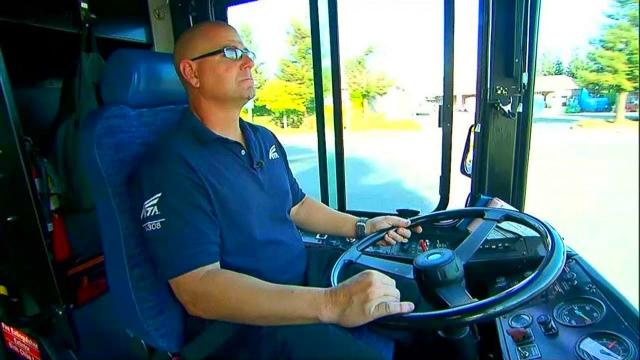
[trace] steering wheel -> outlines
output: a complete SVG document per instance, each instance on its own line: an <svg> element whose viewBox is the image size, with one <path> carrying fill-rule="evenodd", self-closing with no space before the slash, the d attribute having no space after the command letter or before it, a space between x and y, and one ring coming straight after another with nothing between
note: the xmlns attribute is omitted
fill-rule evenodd
<svg viewBox="0 0 640 360"><path fill-rule="evenodd" d="M566 256L565 245L558 233L550 226L528 214L512 210L497 208L482 208L478 207L435 212L411 219L411 226L431 224L438 226L457 220L468 218L479 218L483 220L460 244L455 250L437 248L418 254L412 264L384 259L362 253L365 249L382 239L388 229L379 230L357 242L343 254L334 265L331 276L331 286L336 286L345 267L351 264L359 264L395 276L415 280L425 300L435 306L437 310L388 316L376 320L380 324L395 327L417 327L431 329L441 329L462 327L483 320L495 318L529 301L549 287L562 272ZM536 232L546 245L547 254L533 273L515 286L482 300L475 299L469 295L465 284L464 267L493 229L500 223L507 221L514 222L525 226Z"/></svg>

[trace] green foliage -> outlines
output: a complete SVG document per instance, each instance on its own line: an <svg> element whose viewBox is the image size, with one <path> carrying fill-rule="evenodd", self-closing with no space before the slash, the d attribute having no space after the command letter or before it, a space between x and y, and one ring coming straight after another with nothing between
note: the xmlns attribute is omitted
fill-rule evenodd
<svg viewBox="0 0 640 360"><path fill-rule="evenodd" d="M564 66L563 62L559 59L558 58L555 62L554 60L553 69L554 75L562 75L564 72Z"/></svg>
<svg viewBox="0 0 640 360"><path fill-rule="evenodd" d="M373 112L366 114L366 115L360 112L354 112L351 116L349 128L349 131L368 131L372 130L395 131L419 131L421 127L420 123L414 119L392 118L387 118L385 114L381 113Z"/></svg>
<svg viewBox="0 0 640 360"><path fill-rule="evenodd" d="M323 96L326 98L330 96L332 92L332 77L331 70L329 66L323 66L322 71Z"/></svg>
<svg viewBox="0 0 640 360"><path fill-rule="evenodd" d="M574 97L570 99L569 99L565 108L565 113L576 113L581 112L581 109L577 100L578 99Z"/></svg>
<svg viewBox="0 0 640 360"><path fill-rule="evenodd" d="M280 128L300 128L304 123L304 119L315 113L315 105L313 75L313 67L310 30L294 20L288 33L288 43L290 51L287 57L280 60L278 70L274 78L265 80L260 71L260 67L256 66L254 77L258 91L253 111L254 115L263 116ZM349 87L351 99L358 103L362 109L370 101L379 96L386 94L392 83L384 74L371 72L367 66L367 60L373 53L373 48L369 47L360 55L346 62L346 80ZM251 32L247 26L241 26L239 32L247 47L255 48ZM331 90L330 69L323 69L323 95L328 95Z"/></svg>
<svg viewBox="0 0 640 360"><path fill-rule="evenodd" d="M265 81L256 99L256 107L264 110L259 115L273 114L271 121L281 127L298 127L302 124L304 116L313 113L315 109L313 81L313 72L310 30L294 20L288 33L288 44L291 52L287 58L281 59L276 77Z"/></svg>
<svg viewBox="0 0 640 360"><path fill-rule="evenodd" d="M373 73L368 69L367 60L374 52L373 47L369 46L361 55L347 61L345 65L346 77L348 87L351 100L359 104L363 110L365 105L372 100L379 96L385 95L394 83L381 73Z"/></svg>
<svg viewBox="0 0 640 360"><path fill-rule="evenodd" d="M561 75L565 73L564 65L561 59L557 56L553 57L545 53L538 61L537 72L540 75L548 76L551 75Z"/></svg>
<svg viewBox="0 0 640 360"><path fill-rule="evenodd" d="M566 75L574 79L578 78L577 77L577 73L586 69L587 65L586 60L582 57L581 57L574 53L571 58L565 70L565 75Z"/></svg>
<svg viewBox="0 0 640 360"><path fill-rule="evenodd" d="M638 89L638 40L638 22L639 0L613 0L614 11L606 16L612 21L604 27L600 37L592 41L592 48L587 55L584 68L576 71L578 84L586 88L591 92L595 94L620 93Z"/></svg>
<svg viewBox="0 0 640 360"><path fill-rule="evenodd" d="M304 99L304 110L306 115L315 112L313 80L313 71L310 30L297 21L293 21L291 30L288 32L289 38L288 42L291 49L290 57L281 60L278 73L277 78L284 81L295 85L292 90L297 91L295 96Z"/></svg>
<svg viewBox="0 0 640 360"><path fill-rule="evenodd" d="M238 27L238 33L243 42L245 46L253 51L257 50L255 43L253 39L253 34L251 29L249 25L247 24L243 24Z"/></svg>
<svg viewBox="0 0 640 360"><path fill-rule="evenodd" d="M304 92L300 85L292 82L287 82L277 78L275 79L267 80L259 96L259 101L264 104L274 115L271 120L281 128L291 127L299 127L302 123L305 112L305 106L306 98L300 94Z"/></svg>

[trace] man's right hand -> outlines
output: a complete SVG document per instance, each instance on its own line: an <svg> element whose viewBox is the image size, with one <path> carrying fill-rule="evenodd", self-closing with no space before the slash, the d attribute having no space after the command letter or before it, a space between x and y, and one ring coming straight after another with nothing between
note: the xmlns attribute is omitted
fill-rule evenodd
<svg viewBox="0 0 640 360"><path fill-rule="evenodd" d="M323 318L323 322L334 323L346 327L354 327L359 326L381 317L394 314L411 312L414 308L413 302L400 302L400 291L396 288L395 280L377 271L371 270L366 270L352 277L333 288L327 289Z"/></svg>

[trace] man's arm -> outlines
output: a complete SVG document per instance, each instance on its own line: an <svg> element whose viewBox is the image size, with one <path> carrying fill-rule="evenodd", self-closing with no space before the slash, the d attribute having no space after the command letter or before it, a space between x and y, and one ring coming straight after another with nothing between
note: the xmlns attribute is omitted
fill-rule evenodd
<svg viewBox="0 0 640 360"><path fill-rule="evenodd" d="M400 294L393 279L381 273L373 271L366 271L356 275L334 288L317 288L274 284L243 274L220 268L219 262L192 271L170 280L170 284L174 292L189 314L203 318L255 325L286 325L316 323L332 323L347 327L358 326L380 317L393 314L411 312L415 306L409 302L400 302Z"/></svg>
<svg viewBox="0 0 640 360"><path fill-rule="evenodd" d="M355 237L355 225L358 218L352 215L337 211L307 196L291 209L290 215L293 221L297 226L310 232L349 237ZM370 219L366 222L366 235L382 229L392 227L400 227L396 230L389 230L383 239L386 244L392 245L398 242L406 242L411 235L411 231L405 227L410 226L410 221L396 216L382 216ZM415 230L419 233L423 230L418 226Z"/></svg>
<svg viewBox="0 0 640 360"><path fill-rule="evenodd" d="M306 195L298 204L291 209L290 216L296 225L310 232L327 234L331 235L349 237L355 237L355 225L358 218L352 215L337 211L314 199Z"/></svg>

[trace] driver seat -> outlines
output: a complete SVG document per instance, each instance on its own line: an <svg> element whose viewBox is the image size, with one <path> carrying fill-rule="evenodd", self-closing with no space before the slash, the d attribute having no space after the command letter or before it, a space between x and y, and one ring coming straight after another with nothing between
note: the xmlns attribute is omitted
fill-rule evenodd
<svg viewBox="0 0 640 360"><path fill-rule="evenodd" d="M90 181L92 195L95 201L98 226L104 252L107 278L114 305L112 317L135 339L143 343L147 352L144 356L151 358L173 358L178 354L181 359L203 358L211 354L232 335L231 325L222 322L215 323L197 337L186 344L184 331L185 311L174 296L167 282L159 277L145 247L141 229L137 221L139 210L130 200L128 180L132 170L138 168L145 152L151 150L155 142L177 125L183 111L187 110L187 97L174 69L171 55L143 50L122 49L117 51L108 59L100 84L103 106L90 114L81 132L82 153Z"/></svg>

